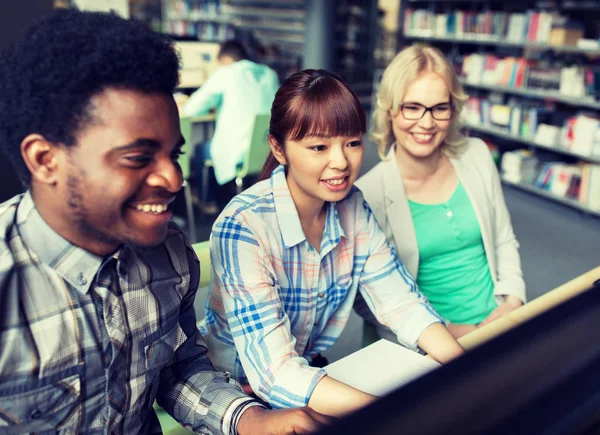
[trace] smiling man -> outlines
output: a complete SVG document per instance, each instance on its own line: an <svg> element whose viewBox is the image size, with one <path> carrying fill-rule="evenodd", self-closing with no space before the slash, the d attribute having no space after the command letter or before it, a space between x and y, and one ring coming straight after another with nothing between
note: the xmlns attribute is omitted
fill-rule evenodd
<svg viewBox="0 0 600 435"><path fill-rule="evenodd" d="M152 407L155 400L186 427L199 432L232 434L305 433L315 430L324 417L305 408L286 411L267 411L260 403L244 394L228 373L214 371L202 338L197 332L193 303L199 279L199 263L185 237L171 221L170 204L183 182L177 160L183 144L177 110L172 94L178 80L178 59L170 41L141 24L109 14L61 10L35 24L22 40L0 55L0 143L28 188L26 192L0 205L0 303L3 313L0 320L0 426L9 433L155 433L161 430Z"/></svg>

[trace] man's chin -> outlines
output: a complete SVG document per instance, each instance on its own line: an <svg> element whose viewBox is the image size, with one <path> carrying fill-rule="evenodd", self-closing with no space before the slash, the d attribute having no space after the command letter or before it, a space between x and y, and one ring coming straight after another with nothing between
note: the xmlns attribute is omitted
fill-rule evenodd
<svg viewBox="0 0 600 435"><path fill-rule="evenodd" d="M160 246L164 243L166 236L166 231L165 234L160 237L156 237L149 239L141 239L129 240L129 244L140 250L150 250L156 248Z"/></svg>

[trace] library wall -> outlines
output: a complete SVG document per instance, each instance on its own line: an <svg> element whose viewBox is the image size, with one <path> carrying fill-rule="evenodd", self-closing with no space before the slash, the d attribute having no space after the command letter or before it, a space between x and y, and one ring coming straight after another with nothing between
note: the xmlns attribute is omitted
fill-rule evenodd
<svg viewBox="0 0 600 435"><path fill-rule="evenodd" d="M0 1L0 14L3 23L0 27L0 49L6 47L10 42L19 37L36 18L53 9L53 0L31 0L26 2ZM7 157L0 153L0 188L0 203L23 191L23 188Z"/></svg>

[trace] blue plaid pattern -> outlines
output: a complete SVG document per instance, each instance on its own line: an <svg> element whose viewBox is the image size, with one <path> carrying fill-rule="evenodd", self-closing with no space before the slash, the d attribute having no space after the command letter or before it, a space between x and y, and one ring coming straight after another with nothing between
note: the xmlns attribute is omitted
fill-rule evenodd
<svg viewBox="0 0 600 435"><path fill-rule="evenodd" d="M193 303L199 279L199 263L187 240L175 226L171 226L164 244L151 250L124 246L113 256L101 258L70 244L49 227L35 208L30 194L26 193L0 205L0 298L3 314L0 320L0 433L155 433L161 430L152 406L155 400L187 428L203 433L235 434L238 419L245 409L259 404L242 393L238 384L225 373L215 371L207 356L207 349L197 329Z"/></svg>
<svg viewBox="0 0 600 435"><path fill-rule="evenodd" d="M256 394L275 408L305 406L314 388L325 372L308 366L307 358L332 346L345 327L356 295L359 290L378 320L396 332L401 343L414 349L421 333L430 325L442 321L419 291L414 280L388 244L361 192L355 188L340 203L328 203L324 233L319 252L312 247L305 238L295 206L287 185L284 170L282 166L274 170L271 179L258 183L232 200L214 224L211 239L212 284L207 302L207 315L199 327L208 342L212 361L219 368L231 371L236 379L250 384Z"/></svg>

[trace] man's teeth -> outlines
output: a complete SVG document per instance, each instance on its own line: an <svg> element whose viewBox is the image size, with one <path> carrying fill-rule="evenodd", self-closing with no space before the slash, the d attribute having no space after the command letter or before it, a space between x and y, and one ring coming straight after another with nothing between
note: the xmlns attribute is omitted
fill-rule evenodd
<svg viewBox="0 0 600 435"><path fill-rule="evenodd" d="M343 179L327 180L326 181L327 183L333 185L341 185L345 180L345 178L341 178Z"/></svg>
<svg viewBox="0 0 600 435"><path fill-rule="evenodd" d="M167 211L168 207L167 205L157 204L139 204L134 207L139 211L140 211L148 213L162 213L166 211Z"/></svg>
<svg viewBox="0 0 600 435"><path fill-rule="evenodd" d="M418 139L423 140L427 140L431 139L433 135L431 134L425 134L413 133L414 136Z"/></svg>

